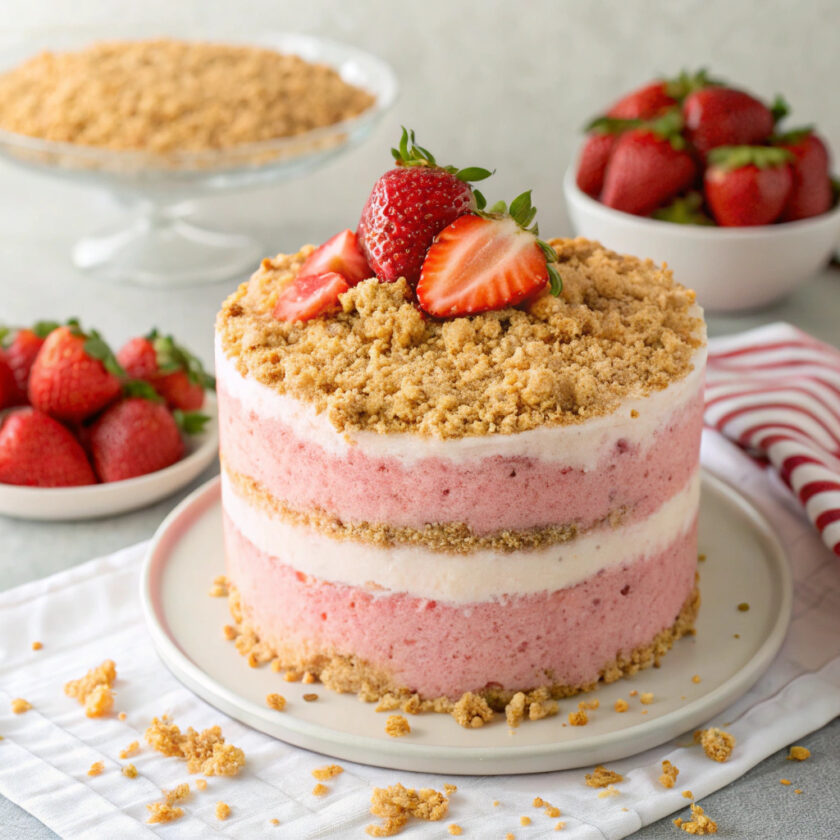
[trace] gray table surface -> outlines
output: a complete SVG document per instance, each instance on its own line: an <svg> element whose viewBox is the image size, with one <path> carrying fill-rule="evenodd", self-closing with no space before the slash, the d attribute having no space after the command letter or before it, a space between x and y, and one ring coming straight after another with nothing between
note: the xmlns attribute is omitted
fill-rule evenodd
<svg viewBox="0 0 840 840"><path fill-rule="evenodd" d="M211 357L212 319L222 297L234 286L230 283L206 288L151 293L131 288L109 287L84 278L66 264L66 252L78 228L63 215L61 225L39 218L38 230L50 229L50 235L36 239L22 235L28 221L10 213L0 224L12 233L0 234L0 268L6 275L3 280L4 304L0 320L27 322L46 315L66 317L77 312L89 323L102 326L115 344L146 329L154 320L166 329L178 332L207 362ZM795 768L803 796L788 796L777 780L791 770L780 753L764 761L741 779L703 801L708 811L721 824L721 836L743 838L785 837L794 840L827 840L840 837L840 722L836 721L800 741L812 750L813 759ZM192 487L154 506L113 518L79 523L36 523L0 517L0 590L54 573L149 537L169 511ZM826 341L840 344L840 271L832 267L787 300L764 312L734 317L709 317L710 335L730 333L775 320L788 320ZM52 838L54 834L26 812L0 796L0 838ZM268 242L266 254L288 246L284 242L315 240L336 227L331 219L309 220L308 235L291 228L284 229L279 242L277 231L264 231ZM637 832L639 840L680 837L668 818ZM209 469L193 486L210 477L215 470ZM41 188L21 179L29 192ZM41 203L39 213L50 214L51 207ZM18 181L17 175L6 175L5 182ZM149 321L138 325L138 312Z"/></svg>

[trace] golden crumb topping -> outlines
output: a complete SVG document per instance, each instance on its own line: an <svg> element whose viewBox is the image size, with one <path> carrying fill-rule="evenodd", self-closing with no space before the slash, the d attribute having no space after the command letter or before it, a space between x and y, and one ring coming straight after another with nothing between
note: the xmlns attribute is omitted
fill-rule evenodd
<svg viewBox="0 0 840 840"><path fill-rule="evenodd" d="M694 734L694 742L701 744L706 755L710 758L718 762L724 762L730 757L736 742L734 736L718 728L711 727L707 729L697 730Z"/></svg>
<svg viewBox="0 0 840 840"><path fill-rule="evenodd" d="M663 389L692 370L692 357L704 338L694 294L675 283L670 272L651 263L613 253L590 241L551 240L559 255L565 290L559 298L544 294L522 307L441 321L427 317L410 302L410 291L404 279L390 285L367 279L341 296L342 311L329 317L290 323L273 318L272 311L279 292L292 280L312 248L266 260L256 274L225 301L217 323L223 349L240 371L275 390L314 405L339 431L408 432L445 438L525 431L545 425L571 424L614 411L622 399Z"/></svg>
<svg viewBox="0 0 840 840"><path fill-rule="evenodd" d="M76 52L42 52L0 76L0 128L49 140L120 150L139 149L157 153L222 149L299 134L353 117L373 105L372 95L345 82L333 67L308 62L298 56L255 46L158 39L96 43Z"/></svg>

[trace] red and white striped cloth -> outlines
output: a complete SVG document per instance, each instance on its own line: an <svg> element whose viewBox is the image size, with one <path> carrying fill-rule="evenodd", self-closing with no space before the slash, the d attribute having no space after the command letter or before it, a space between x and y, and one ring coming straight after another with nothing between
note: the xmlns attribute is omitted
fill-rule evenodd
<svg viewBox="0 0 840 840"><path fill-rule="evenodd" d="M754 455L768 460L797 496L829 549L840 557L840 351L785 323L775 323L734 336L710 340L704 417L705 423Z"/></svg>

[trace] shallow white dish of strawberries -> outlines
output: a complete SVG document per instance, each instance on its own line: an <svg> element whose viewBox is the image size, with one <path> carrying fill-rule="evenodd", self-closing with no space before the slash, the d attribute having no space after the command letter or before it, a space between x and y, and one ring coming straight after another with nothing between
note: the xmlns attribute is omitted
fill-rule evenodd
<svg viewBox="0 0 840 840"><path fill-rule="evenodd" d="M153 333L130 340L115 357L97 332L84 333L75 320L63 325L43 322L35 327L0 331L0 514L39 520L77 520L112 515L143 507L170 495L197 477L218 455L218 435L213 382L196 359L170 337Z"/></svg>
<svg viewBox="0 0 840 840"><path fill-rule="evenodd" d="M694 289L702 306L720 313L763 307L792 292L829 261L840 239L840 205L837 200L837 182L832 182L829 150L812 125L793 129L779 126L789 109L779 96L771 106L743 91L701 73L657 81L627 94L587 127L587 134L578 155L564 178L564 193L575 233L596 240L615 250L668 263L679 282Z"/></svg>

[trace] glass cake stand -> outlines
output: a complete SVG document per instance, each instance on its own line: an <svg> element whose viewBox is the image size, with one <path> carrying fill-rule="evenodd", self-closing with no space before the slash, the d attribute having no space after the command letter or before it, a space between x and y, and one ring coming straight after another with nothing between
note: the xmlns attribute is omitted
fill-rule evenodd
<svg viewBox="0 0 840 840"><path fill-rule="evenodd" d="M16 165L108 191L128 212L114 227L81 238L72 249L72 259L77 268L114 283L167 287L215 282L247 273L255 267L264 250L259 241L247 235L227 233L199 226L188 220L196 199L245 189L301 176L364 141L395 100L399 84L389 64L362 50L313 36L272 33L242 38L207 39L266 47L334 67L344 81L366 90L376 98L372 106L354 118L298 135L221 150L159 154L105 149L40 139L0 130L0 156ZM30 44L27 51L7 51L0 59L0 69L10 69L33 52ZM53 49L77 49L91 42L74 38L72 43L52 44Z"/></svg>

